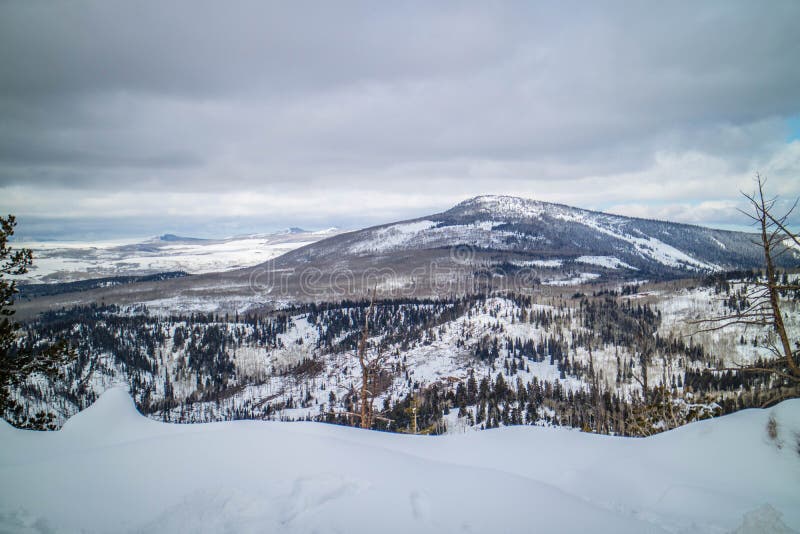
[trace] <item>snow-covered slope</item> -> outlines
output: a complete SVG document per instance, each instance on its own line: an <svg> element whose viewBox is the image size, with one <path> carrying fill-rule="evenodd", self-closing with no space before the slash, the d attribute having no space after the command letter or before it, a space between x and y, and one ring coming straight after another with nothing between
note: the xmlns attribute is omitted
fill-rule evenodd
<svg viewBox="0 0 800 534"><path fill-rule="evenodd" d="M292 259L304 262L335 258L339 261L355 261L359 258L396 256L426 250L444 250L468 246L473 253L489 251L495 253L528 256L533 261L554 261L590 264L608 271L644 272L653 275L756 267L760 259L759 250L751 243L752 235L682 224L625 217L522 198L503 196L481 196L462 202L448 211L414 220L388 224L350 233L303 248L285 258L287 265Z"/></svg>
<svg viewBox="0 0 800 534"><path fill-rule="evenodd" d="M0 421L0 532L351 532L617 532L786 532L799 528L800 460L797 441L800 430L800 400L787 401L770 410L748 410L714 420L700 422L647 439L601 437L563 429L519 427L444 437L403 436L313 423L236 422L195 425L174 425L154 422L139 415L124 390L113 389L67 423L61 431L45 433L17 430ZM767 436L768 419L776 420L777 438Z"/></svg>

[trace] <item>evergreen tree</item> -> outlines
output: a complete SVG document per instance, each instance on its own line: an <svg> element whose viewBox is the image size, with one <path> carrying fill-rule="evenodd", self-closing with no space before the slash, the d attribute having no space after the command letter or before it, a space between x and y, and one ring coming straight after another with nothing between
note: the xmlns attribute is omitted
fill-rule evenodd
<svg viewBox="0 0 800 534"><path fill-rule="evenodd" d="M58 343L43 347L30 346L22 347L17 344L17 332L20 325L12 319L15 311L12 307L14 303L14 296L17 292L16 280L10 280L5 277L25 274L33 261L32 250L23 248L15 250L10 245L10 239L13 235L16 222L14 215L10 215L6 218L0 217L0 318L0 384L0 415L5 416L18 407L12 397L12 388L21 384L31 375L38 373L51 377L57 376L62 367L73 356L64 343ZM30 426L36 422L27 422L25 426Z"/></svg>

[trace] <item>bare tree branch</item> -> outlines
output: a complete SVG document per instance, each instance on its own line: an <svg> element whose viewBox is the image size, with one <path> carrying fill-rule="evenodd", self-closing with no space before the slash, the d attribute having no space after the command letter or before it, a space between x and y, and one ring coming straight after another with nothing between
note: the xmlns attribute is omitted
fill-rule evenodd
<svg viewBox="0 0 800 534"><path fill-rule="evenodd" d="M797 290L800 286L796 283L783 283L779 281L775 261L788 251L785 241L790 240L800 246L800 239L785 226L788 217L799 203L797 199L786 213L779 215L773 213L778 197L766 198L765 189L766 180L757 173L756 178L756 192L751 194L742 193L751 206L752 212L745 214L757 224L760 237L759 245L762 249L764 260L764 281L757 281L753 284L757 289L745 291L745 298L750 304L744 309L728 314L690 322L701 327L696 333L717 331L733 325L772 327L777 338L777 342L768 340L761 345L775 356L774 364L766 366L740 366L721 369L741 372L764 372L800 385L800 368L795 358L796 352L792 348L793 341L790 337L785 324L781 304L781 292Z"/></svg>

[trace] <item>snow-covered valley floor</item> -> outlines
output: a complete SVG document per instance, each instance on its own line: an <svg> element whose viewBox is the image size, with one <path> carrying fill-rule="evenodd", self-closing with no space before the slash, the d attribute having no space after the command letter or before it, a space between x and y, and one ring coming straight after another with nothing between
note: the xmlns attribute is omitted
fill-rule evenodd
<svg viewBox="0 0 800 534"><path fill-rule="evenodd" d="M475 433L430 437L390 434L322 424L243 421L192 425L162 424L139 415L125 389L112 389L56 432L23 431L0 421L0 532L320 532L370 533L375 532L633 532L789 532L800 527L800 400L787 401L770 410L747 410L717 419L699 422L645 439L600 436L559 428L511 427ZM769 437L769 419L775 420L776 437Z"/></svg>
<svg viewBox="0 0 800 534"><path fill-rule="evenodd" d="M181 270L191 274L215 272L253 266L272 259L303 246L340 233L336 228L318 231L290 230L269 234L258 234L216 239L183 238L167 234L163 236L139 240L129 240L82 242L36 242L24 241L19 244L33 250L35 261L28 273L18 279L33 283L67 282L109 276L154 274L160 272Z"/></svg>

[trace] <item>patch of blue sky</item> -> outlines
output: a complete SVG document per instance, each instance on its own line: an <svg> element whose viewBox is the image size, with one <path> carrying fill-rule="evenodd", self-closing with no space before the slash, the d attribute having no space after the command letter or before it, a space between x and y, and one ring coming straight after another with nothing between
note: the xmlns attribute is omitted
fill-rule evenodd
<svg viewBox="0 0 800 534"><path fill-rule="evenodd" d="M797 115L786 120L789 128L789 133L787 138L787 142L791 142L796 140L800 140L800 115Z"/></svg>

